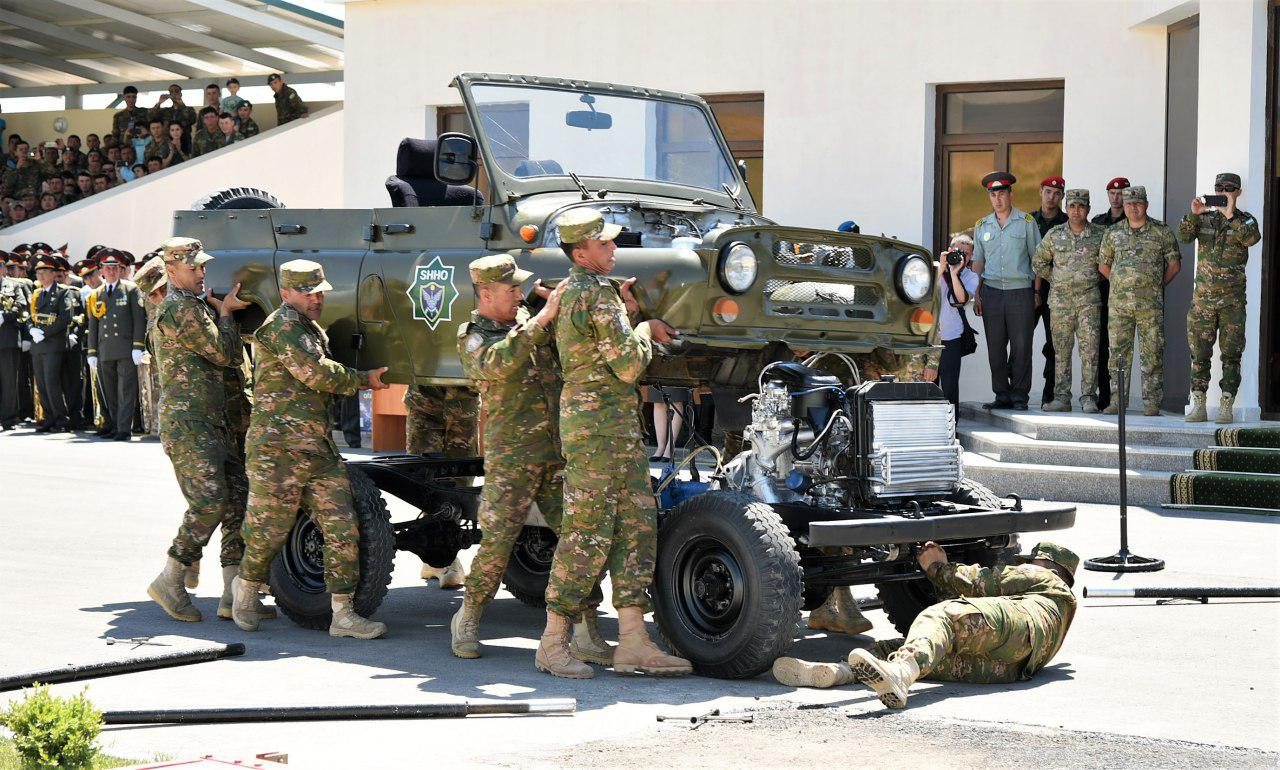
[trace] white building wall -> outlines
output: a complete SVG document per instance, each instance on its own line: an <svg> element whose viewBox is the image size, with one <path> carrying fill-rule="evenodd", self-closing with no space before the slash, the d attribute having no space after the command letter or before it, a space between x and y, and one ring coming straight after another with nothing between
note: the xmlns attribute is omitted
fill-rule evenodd
<svg viewBox="0 0 1280 770"><path fill-rule="evenodd" d="M765 94L764 197L767 215L785 224L830 228L851 217L867 232L884 233L932 246L935 85L962 82L1056 79L1065 81L1064 174L1070 186L1088 186L1103 206L1105 181L1120 174L1148 187L1152 216L1163 217L1167 25L1203 10L1201 51L1218 50L1215 68L1201 76L1201 138L1214 136L1204 122L1217 98L1224 102L1221 121L1238 120L1229 135L1257 165L1247 174L1261 185L1261 106L1229 89L1213 98L1226 73L1265 70L1265 0L1081 0L1067 5L1055 0L807 0L803 2L690 0L487 0L484 4L445 0L348 2L346 24L346 206L385 205L384 178L394 172L394 154L400 138L434 133L434 106L459 103L448 81L461 71L508 72L573 77L705 94L759 91ZM962 398L984 400L991 395L985 355L965 359ZM1256 346L1246 364L1256 405ZM1038 340L1034 394L1040 391ZM1242 50L1253 51L1249 66L1237 58ZM1217 167L1202 150L1199 163Z"/></svg>

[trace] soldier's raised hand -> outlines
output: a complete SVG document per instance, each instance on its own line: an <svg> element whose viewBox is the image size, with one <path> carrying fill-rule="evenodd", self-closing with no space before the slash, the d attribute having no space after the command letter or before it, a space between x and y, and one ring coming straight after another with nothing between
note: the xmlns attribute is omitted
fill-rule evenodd
<svg viewBox="0 0 1280 770"><path fill-rule="evenodd" d="M215 306L221 315L229 316L236 311L248 307L250 303L239 298L238 293L242 284L238 283L220 300L214 300L211 294L210 300L216 302Z"/></svg>
<svg viewBox="0 0 1280 770"><path fill-rule="evenodd" d="M650 328L650 336L654 342L663 343L670 342L679 337L679 331L674 327L659 319L651 319L645 322Z"/></svg>
<svg viewBox="0 0 1280 770"><path fill-rule="evenodd" d="M1194 197L1191 203L1191 213L1195 215L1199 215L1205 212L1208 208L1200 197Z"/></svg>
<svg viewBox="0 0 1280 770"><path fill-rule="evenodd" d="M941 563L946 564L948 560L945 552L935 541L927 541L918 554L917 560L923 570L927 572L932 565L936 563Z"/></svg>
<svg viewBox="0 0 1280 770"><path fill-rule="evenodd" d="M388 384L382 381L381 377L389 368L384 366L370 371L368 377L368 388L372 390L380 390L389 388Z"/></svg>
<svg viewBox="0 0 1280 770"><path fill-rule="evenodd" d="M558 311L560 299L569 286L569 281L562 281L552 290L550 290L546 297L544 306L535 317L535 322L544 328L546 328L554 321Z"/></svg>
<svg viewBox="0 0 1280 770"><path fill-rule="evenodd" d="M639 304L632 293L631 288L637 281L637 277L632 277L623 282L619 287L619 291L627 310L628 314L633 315L639 313L640 309Z"/></svg>

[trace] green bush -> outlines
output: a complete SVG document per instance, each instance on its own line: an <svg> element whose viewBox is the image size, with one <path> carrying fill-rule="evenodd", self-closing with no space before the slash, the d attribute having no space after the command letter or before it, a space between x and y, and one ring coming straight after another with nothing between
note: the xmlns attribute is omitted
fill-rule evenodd
<svg viewBox="0 0 1280 770"><path fill-rule="evenodd" d="M69 700L51 695L47 687L37 685L24 699L13 704L0 717L0 722L12 732L14 746L24 763L36 767L80 768L89 766L98 754L97 740L102 730L101 712L96 709L83 692Z"/></svg>

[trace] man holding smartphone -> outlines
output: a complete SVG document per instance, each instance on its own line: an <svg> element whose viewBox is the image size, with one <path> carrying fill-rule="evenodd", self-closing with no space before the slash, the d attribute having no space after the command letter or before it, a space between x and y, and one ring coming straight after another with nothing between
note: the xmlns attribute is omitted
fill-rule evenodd
<svg viewBox="0 0 1280 770"><path fill-rule="evenodd" d="M1185 418L1187 422L1207 421L1205 398L1211 371L1211 362L1215 338L1219 344L1222 367L1220 408L1215 422L1222 424L1232 423L1234 398L1241 380L1240 363L1245 343L1246 265L1249 249L1261 239L1256 218L1235 205L1242 190L1240 175L1228 171L1216 175L1213 195L1193 199L1190 212L1179 223L1176 234L1179 241L1186 243L1196 240L1198 244L1195 280L1188 320L1188 339L1191 355L1191 385L1192 407Z"/></svg>

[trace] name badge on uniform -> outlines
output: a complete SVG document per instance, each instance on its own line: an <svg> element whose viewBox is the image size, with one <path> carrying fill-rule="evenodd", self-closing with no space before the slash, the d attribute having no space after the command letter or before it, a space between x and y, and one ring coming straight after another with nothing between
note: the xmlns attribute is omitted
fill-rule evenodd
<svg viewBox="0 0 1280 770"><path fill-rule="evenodd" d="M124 307L128 305L128 296L122 293L116 297L115 301L115 305L119 307Z"/></svg>

